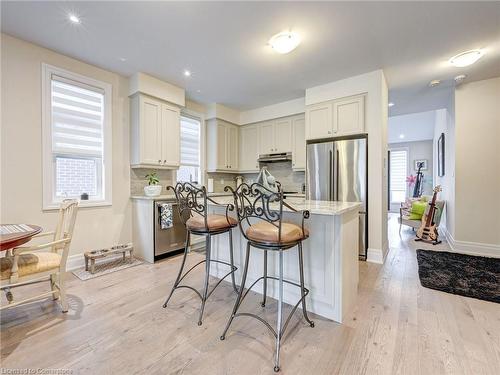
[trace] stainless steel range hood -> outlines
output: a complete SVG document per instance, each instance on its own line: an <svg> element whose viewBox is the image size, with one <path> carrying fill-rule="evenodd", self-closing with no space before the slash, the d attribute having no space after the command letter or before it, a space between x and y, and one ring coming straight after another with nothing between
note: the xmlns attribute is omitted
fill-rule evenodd
<svg viewBox="0 0 500 375"><path fill-rule="evenodd" d="M258 162L263 162L268 163L277 162L290 161L292 160L292 156L290 152L288 153L281 153L267 154L263 154L259 155Z"/></svg>

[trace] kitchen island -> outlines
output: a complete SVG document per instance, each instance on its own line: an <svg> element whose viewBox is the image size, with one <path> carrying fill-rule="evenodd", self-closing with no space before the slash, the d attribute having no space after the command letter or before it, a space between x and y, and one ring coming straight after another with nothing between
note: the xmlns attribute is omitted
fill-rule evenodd
<svg viewBox="0 0 500 375"><path fill-rule="evenodd" d="M359 214L360 203L348 202L312 201L295 198L285 200L288 204L298 210L309 210L311 215L304 223L310 234L303 244L305 286L311 291L306 299L308 311L340 323L355 301L358 287L358 266ZM238 269L236 273L236 283L240 284L246 245L246 240L238 227L233 230L234 261ZM246 288L263 275L263 250L252 248L246 284ZM284 279L299 283L298 255L296 248L284 251ZM213 237L212 258L229 262L229 250L227 234ZM284 302L293 305L300 299L300 289L284 283ZM276 252L269 251L268 264L268 276L278 276ZM300 225L302 216L283 207L284 213L284 221ZM220 278L227 274L227 268L218 264L212 264L210 272L212 276ZM277 282L269 281L268 286L268 297L277 298ZM225 214L225 207L209 204L209 213ZM216 202L223 204L233 203L232 197L217 197ZM262 294L262 281L251 290ZM236 213L232 211L231 216L236 217Z"/></svg>

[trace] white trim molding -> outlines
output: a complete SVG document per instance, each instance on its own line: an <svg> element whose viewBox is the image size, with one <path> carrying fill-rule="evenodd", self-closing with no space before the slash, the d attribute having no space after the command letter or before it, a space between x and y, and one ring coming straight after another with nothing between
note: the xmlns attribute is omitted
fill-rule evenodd
<svg viewBox="0 0 500 375"><path fill-rule="evenodd" d="M72 271L81 268L85 266L85 260L84 255L85 254L81 253L80 254L76 254L68 256L67 262L66 265L66 272Z"/></svg>
<svg viewBox="0 0 500 375"><path fill-rule="evenodd" d="M379 264L383 264L384 262L385 257L384 256L384 252L380 249L368 248L367 251L367 257L366 261L369 262Z"/></svg>
<svg viewBox="0 0 500 375"><path fill-rule="evenodd" d="M450 247L453 252L466 254L470 255L490 257L500 258L500 245L472 242L455 240L453 236L448 232L446 228L441 228L441 232L442 231Z"/></svg>

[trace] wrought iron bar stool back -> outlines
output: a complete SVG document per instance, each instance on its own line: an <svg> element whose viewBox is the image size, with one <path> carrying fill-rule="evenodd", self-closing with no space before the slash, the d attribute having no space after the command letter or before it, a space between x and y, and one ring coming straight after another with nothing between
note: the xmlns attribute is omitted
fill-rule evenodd
<svg viewBox="0 0 500 375"><path fill-rule="evenodd" d="M183 183L177 183L175 187L169 185L166 190L173 190L176 197L178 210L181 219L185 225L187 230L185 248L179 272L172 289L163 306L165 309L175 290L181 288L188 288L195 292L201 300L201 304L198 322L201 326L206 301L214 291L227 276L231 275L233 290L238 293L235 282L234 273L237 269L234 265L233 252L232 229L237 226L237 220L229 216L229 212L235 210L232 204L223 205L216 202L208 196L205 187L197 187L187 181ZM204 260L200 261L190 268L183 274L187 256L189 250L191 234L200 235L205 237L206 247ZM228 233L230 253L230 263L218 260L211 259L211 240L212 236L221 234ZM203 292L200 292L192 286L181 284L181 281L193 270L198 266L205 263L205 272ZM214 285L209 292L209 282L210 266L213 262L229 266L231 270ZM221 206L225 206L226 210L225 215L214 215L208 214L208 202Z"/></svg>
<svg viewBox="0 0 500 375"><path fill-rule="evenodd" d="M248 316L256 319L264 324L275 337L276 341L274 371L280 371L280 349L283 336L292 316L300 304L302 305L302 313L309 326L314 327L314 323L308 318L305 299L309 291L304 285L302 241L308 238L309 234L304 225L305 221L310 215L309 211L297 211L285 202L280 184L278 182L278 191L272 191L257 183L251 185L241 184L235 189L226 186L225 191L231 191L233 195L238 218L238 224L242 234L247 241L245 260L238 296L233 308L230 318L220 339L224 340L228 330L234 318L240 316ZM268 279L278 280L278 301L277 324L276 330L265 320L257 315L245 312L239 312L242 303L247 294L259 281L263 281L262 301L260 306L265 307L266 301ZM249 265L250 251L252 247L263 250L264 259L263 276L259 278L245 291L245 284ZM283 252L297 246L298 252L300 284L283 279ZM300 288L301 297L283 323L282 307L283 303L283 282ZM267 265L268 251L274 251L278 253L278 264L279 268L278 277L268 275ZM283 221L283 206L293 212L300 213L302 217L301 226Z"/></svg>

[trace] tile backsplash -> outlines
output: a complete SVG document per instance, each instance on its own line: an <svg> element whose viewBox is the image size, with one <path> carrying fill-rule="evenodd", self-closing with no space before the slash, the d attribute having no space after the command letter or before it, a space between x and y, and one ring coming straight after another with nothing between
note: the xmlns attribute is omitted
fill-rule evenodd
<svg viewBox="0 0 500 375"><path fill-rule="evenodd" d="M156 172L163 188L162 194L167 194L165 187L169 185L175 184L174 177L174 171L168 170L152 169L132 168L131 171L131 186L130 184L131 195L144 195L143 187L147 185L147 180L145 176L152 172Z"/></svg>
<svg viewBox="0 0 500 375"><path fill-rule="evenodd" d="M305 182L305 172L296 172L292 170L291 162L287 161L286 162L282 162L266 163L268 170L281 184L284 191L302 192L302 186ZM258 172L253 174L244 174L245 182L249 183L255 182L258 176Z"/></svg>

